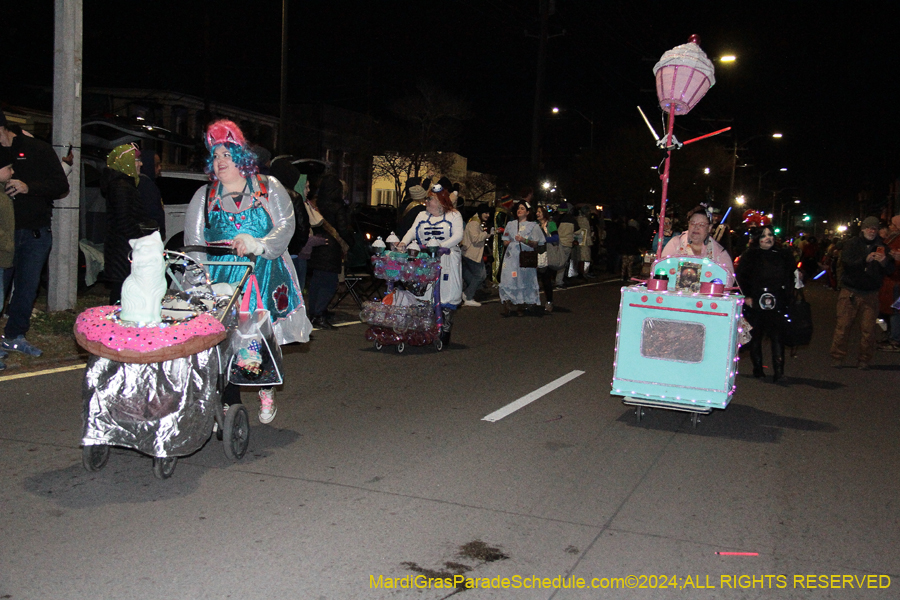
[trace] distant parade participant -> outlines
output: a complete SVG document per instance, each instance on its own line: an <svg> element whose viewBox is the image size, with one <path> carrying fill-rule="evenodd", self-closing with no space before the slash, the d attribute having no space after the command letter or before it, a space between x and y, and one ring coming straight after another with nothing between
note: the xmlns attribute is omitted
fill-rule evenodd
<svg viewBox="0 0 900 600"><path fill-rule="evenodd" d="M307 316L296 273L287 248L295 229L295 220L290 196L277 179L259 174L256 160L237 124L227 120L218 120L209 127L206 136L206 145L210 153L206 167L211 183L195 192L187 211L185 221L185 244L190 245L218 246L234 249L237 256L216 256L216 260L240 260L244 257L255 257L254 274L258 280L264 308L269 310L277 343L307 342L312 327ZM246 271L242 267L212 264L209 268L211 278L217 282L238 283ZM275 391L272 387L259 390L260 404L259 421L269 424L276 416ZM233 404L237 388L228 385L224 402ZM255 293L250 302L250 310L256 310Z"/></svg>
<svg viewBox="0 0 900 600"><path fill-rule="evenodd" d="M519 315L523 306L530 313L541 315L537 268L521 267L519 258L521 253L537 251L537 246L545 241L545 237L526 201L520 200L514 206L515 218L507 223L502 237L505 248L500 284L501 316Z"/></svg>
<svg viewBox="0 0 900 600"><path fill-rule="evenodd" d="M464 234L464 226L461 214L455 207L451 194L438 183L430 191L425 204L426 210L418 214L410 229L406 233L398 247L402 253L414 239L422 249L427 247L429 241L434 240L439 243L441 248L448 248L450 252L441 256L441 270L440 295L443 323L440 338L444 347L449 346L454 312L462 302L462 275L460 242ZM424 296L430 297L432 289L430 284Z"/></svg>
<svg viewBox="0 0 900 600"><path fill-rule="evenodd" d="M737 269L737 279L745 298L744 314L752 327L749 351L753 369L753 376L759 378L764 377L762 342L765 336L770 337L772 357L773 382L784 377L784 344L785 314L793 295L795 266L792 253L778 244L768 219L760 219L759 225L751 230L749 248L741 255Z"/></svg>

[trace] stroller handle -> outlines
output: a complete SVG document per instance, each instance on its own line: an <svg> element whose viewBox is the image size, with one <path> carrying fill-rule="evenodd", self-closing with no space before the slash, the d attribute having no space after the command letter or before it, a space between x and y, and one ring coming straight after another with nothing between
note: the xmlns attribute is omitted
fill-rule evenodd
<svg viewBox="0 0 900 600"><path fill-rule="evenodd" d="M176 249L180 253L199 252L215 255L235 255L235 250L228 246L212 246L190 245Z"/></svg>

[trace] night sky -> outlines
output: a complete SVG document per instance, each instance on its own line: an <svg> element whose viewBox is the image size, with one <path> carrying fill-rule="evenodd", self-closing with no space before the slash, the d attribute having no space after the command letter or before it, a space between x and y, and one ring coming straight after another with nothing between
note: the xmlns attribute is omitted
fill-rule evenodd
<svg viewBox="0 0 900 600"><path fill-rule="evenodd" d="M895 109L900 93L895 23L885 3L759 2L680 2L557 0L550 24L551 34L547 63L545 104L572 108L595 120L594 147L615 147L624 127L644 128L635 107L640 104L660 131L662 114L656 104L652 68L662 53L698 33L703 50L712 58L728 53L738 56L736 63L717 65L716 84L690 115L676 119L676 135L682 140L732 124L738 141L779 130L785 137L778 143L762 138L750 142L739 156L753 166L738 170L738 186L756 190L758 174L786 165L789 173L765 176L763 188L791 188L826 219L856 215L856 194L864 189L882 199L900 172L900 117ZM470 103L473 117L466 123L458 151L469 158L470 169L500 173L529 162L538 42L538 0L449 0L364 2L296 0L290 3L290 103L322 102L382 117L390 101L409 93L419 81L431 81ZM123 2L85 1L84 28L84 85L158 88L204 96L207 67L212 76L209 93L213 99L263 111L278 104L281 2ZM52 84L52 0L34 0L5 7L6 55L3 86ZM559 157L589 146L589 122L570 112L567 118L545 121L545 150ZM730 148L735 139L728 133L706 143ZM691 146L675 153L673 162L691 150ZM208 23L211 44L203 42Z"/></svg>

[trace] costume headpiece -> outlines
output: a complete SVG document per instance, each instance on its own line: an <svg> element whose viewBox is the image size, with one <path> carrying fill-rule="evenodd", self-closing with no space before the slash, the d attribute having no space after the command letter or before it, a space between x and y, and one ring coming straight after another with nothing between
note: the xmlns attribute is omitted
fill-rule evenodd
<svg viewBox="0 0 900 600"><path fill-rule="evenodd" d="M136 165L136 161L140 155L140 151L135 143L127 143L115 147L109 154L107 158L107 166L112 169L134 178L136 186L140 180L140 174Z"/></svg>
<svg viewBox="0 0 900 600"><path fill-rule="evenodd" d="M228 143L243 147L247 146L247 142L238 126L232 121L223 119L215 122L210 125L207 131L206 138L206 146L210 151L216 146L221 144Z"/></svg>
<svg viewBox="0 0 900 600"><path fill-rule="evenodd" d="M746 210L743 215L742 222L749 227L767 227L771 225L771 221L767 215L759 211L753 210Z"/></svg>

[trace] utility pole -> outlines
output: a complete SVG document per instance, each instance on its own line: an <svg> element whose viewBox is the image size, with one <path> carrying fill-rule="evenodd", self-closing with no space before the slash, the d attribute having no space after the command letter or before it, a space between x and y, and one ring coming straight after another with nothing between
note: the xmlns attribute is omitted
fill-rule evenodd
<svg viewBox="0 0 900 600"><path fill-rule="evenodd" d="M48 311L58 311L75 308L77 300L81 182L82 39L83 7L82 0L55 0L54 19L54 81L53 104L52 143L59 156L65 156L71 146L73 154L73 168L69 178L70 191L67 196L54 202L51 226L53 233L53 243L49 260L50 283L48 293Z"/></svg>
<svg viewBox="0 0 900 600"><path fill-rule="evenodd" d="M281 51L280 95L280 106L279 133L277 147L281 153L286 153L287 129L287 72L288 50L288 0L282 0L282 28Z"/></svg>
<svg viewBox="0 0 900 600"><path fill-rule="evenodd" d="M533 116L531 159L532 172L535 176L540 166L540 151L542 108L542 99L548 35L549 0L539 0L540 6L540 31L535 93Z"/></svg>

